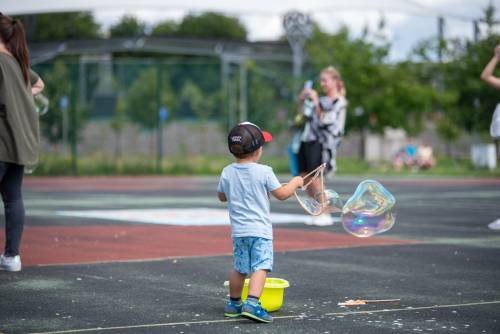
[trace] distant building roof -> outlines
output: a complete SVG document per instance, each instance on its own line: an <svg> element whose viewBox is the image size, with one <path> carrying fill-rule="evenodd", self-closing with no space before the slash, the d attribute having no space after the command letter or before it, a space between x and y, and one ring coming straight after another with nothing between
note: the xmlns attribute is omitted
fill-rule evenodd
<svg viewBox="0 0 500 334"><path fill-rule="evenodd" d="M240 42L223 40L168 37L159 37L144 36L140 37L99 39L87 40L73 40L57 42L35 43L30 43L30 52L33 64L49 61L57 56L68 55L90 55L127 52L168 54L173 55L185 55L215 57L240 57L258 60L292 62L292 53L288 43L284 41L262 42Z"/></svg>

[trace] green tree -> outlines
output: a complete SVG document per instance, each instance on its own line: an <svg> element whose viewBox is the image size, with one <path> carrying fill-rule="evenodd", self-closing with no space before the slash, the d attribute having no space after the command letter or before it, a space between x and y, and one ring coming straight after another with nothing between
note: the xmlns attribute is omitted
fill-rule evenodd
<svg viewBox="0 0 500 334"><path fill-rule="evenodd" d="M247 91L248 97L248 120L270 131L277 133L287 128L286 115L286 111L292 107L288 97L283 93L287 93L291 85L290 77L285 74L277 67L267 64L260 64L254 61L247 61L246 65L248 73ZM234 80L240 80L238 75Z"/></svg>
<svg viewBox="0 0 500 334"><path fill-rule="evenodd" d="M140 36L145 34L146 25L134 16L130 15L124 15L119 22L114 25L110 27L110 37L125 37Z"/></svg>
<svg viewBox="0 0 500 334"><path fill-rule="evenodd" d="M498 91L481 81L479 77L484 67L493 55L494 49L500 38L500 35L494 35L492 34L477 43L466 45L463 54L455 60L446 65L446 86L456 91L458 96L455 111L457 114L456 120L459 126L469 132L479 131L480 132L487 132L489 128L492 114L498 101Z"/></svg>
<svg viewBox="0 0 500 334"><path fill-rule="evenodd" d="M176 34L183 37L215 38L245 41L247 36L247 33L245 28L237 18L231 17L221 14L213 12L207 12L199 15L191 14L185 16L179 25Z"/></svg>
<svg viewBox="0 0 500 334"><path fill-rule="evenodd" d="M159 98L162 105L166 106L171 110L175 110L174 101L174 97L166 73L162 73L162 89L160 93L157 88L159 75L157 66L142 71L130 87L126 100L126 107L125 112L129 119L147 129L152 129L156 128L158 120L158 94L160 94Z"/></svg>
<svg viewBox="0 0 500 334"><path fill-rule="evenodd" d="M445 142L446 146L446 153L448 157L451 157L451 147L454 142L460 137L461 131L455 122L447 115L443 115L437 122L437 132L440 138Z"/></svg>
<svg viewBox="0 0 500 334"><path fill-rule="evenodd" d="M480 21L486 24L487 28L487 34L490 35L493 33L493 28L500 23L500 22L496 17L496 9L491 1L485 8L483 12L483 17Z"/></svg>
<svg viewBox="0 0 500 334"><path fill-rule="evenodd" d="M75 130L77 138L83 129L86 119L86 111L76 102L78 128L72 130L70 120L72 111L71 108L71 89L76 87L71 87L78 84L78 80L71 80L71 70L76 71L76 68L70 68L76 64L68 64L62 60L56 60L53 64L47 65L41 65L35 67L35 71L39 71L39 73L45 83L45 88L43 94L49 98L49 112L40 118L40 126L42 135L53 145L61 143L64 137L63 128L63 111L60 104L61 98L66 97L68 100L67 112L68 140L72 137Z"/></svg>
<svg viewBox="0 0 500 334"><path fill-rule="evenodd" d="M211 100L204 96L204 94L200 87L190 80L189 80L184 83L179 95L181 106L181 112L191 113L197 116L200 120L205 122L210 116L213 112L214 107Z"/></svg>
<svg viewBox="0 0 500 334"><path fill-rule="evenodd" d="M171 20L167 20L159 23L153 27L151 34L153 36L171 36L176 34L178 27L177 23Z"/></svg>
<svg viewBox="0 0 500 334"><path fill-rule="evenodd" d="M40 118L41 131L43 135L50 143L55 144L61 142L63 135L63 122L62 111L60 107L59 102L63 96L70 97L70 85L71 85L69 69L63 61L56 61L51 68L41 68L40 72L45 84L44 94L49 98L49 112Z"/></svg>
<svg viewBox="0 0 500 334"><path fill-rule="evenodd" d="M122 154L122 137L123 129L125 128L127 120L126 111L126 101L120 93L118 96L116 109L115 114L111 120L110 124L110 128L111 128L115 135L115 157L120 158Z"/></svg>
<svg viewBox="0 0 500 334"><path fill-rule="evenodd" d="M89 12L73 12L69 13L53 13L19 16L25 27L28 42L38 42L59 41L73 39L87 39L98 38L100 26L95 20L94 16Z"/></svg>
<svg viewBox="0 0 500 334"><path fill-rule="evenodd" d="M438 127L438 133L442 133L442 138L446 141L454 140L456 132L465 131L470 132L487 132L491 121L491 116L498 101L498 91L490 87L480 80L480 74L487 63L493 55L494 49L500 39L500 35L496 33L494 27L498 24L495 7L491 4L484 9L484 16L481 20L486 26L486 35L478 41L474 41L455 39L445 39L443 45L443 63L436 62L436 58L438 43L436 39L425 40L418 44L413 53L413 57L419 64L419 74L423 80L436 87L437 93L434 97L434 106L442 113Z"/></svg>
<svg viewBox="0 0 500 334"><path fill-rule="evenodd" d="M207 137L207 129L206 127L209 117L213 115L216 101L214 96L208 96L201 90L199 86L192 81L189 80L184 83L179 95L180 99L180 108L182 113L186 112L196 115L198 121L201 125L202 136L200 136L200 147L205 151L209 144Z"/></svg>
<svg viewBox="0 0 500 334"><path fill-rule="evenodd" d="M323 68L329 65L335 66L340 72L344 80L347 92L347 97L352 108L358 108L365 111L356 115L349 112L346 125L346 129L369 130L381 133L385 127L401 127L411 134L416 134L422 130L422 117L425 111L429 111L433 94L433 88L429 85L421 82L413 73L413 64L409 62L394 64L389 63L388 56L390 49L390 45L386 43L376 43L368 41L366 35L359 38L350 37L348 29L344 27L332 35L322 31L316 26L312 37L306 46L311 62L311 69L313 73L318 73Z"/></svg>

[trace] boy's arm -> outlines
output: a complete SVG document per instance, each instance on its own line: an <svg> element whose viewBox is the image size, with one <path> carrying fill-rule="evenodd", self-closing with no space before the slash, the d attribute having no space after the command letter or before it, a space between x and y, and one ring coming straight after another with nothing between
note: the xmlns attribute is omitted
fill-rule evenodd
<svg viewBox="0 0 500 334"><path fill-rule="evenodd" d="M217 193L218 199L222 202L227 202L227 197L226 199L225 193L221 192L219 192Z"/></svg>
<svg viewBox="0 0 500 334"><path fill-rule="evenodd" d="M282 201L287 199L294 194L295 190L300 187L303 186L303 178L299 176L293 178L290 182L271 192L274 197Z"/></svg>
<svg viewBox="0 0 500 334"><path fill-rule="evenodd" d="M225 169L224 169L221 174L217 188L217 195L218 199L222 202L227 202L227 198L225 194L227 180L225 176Z"/></svg>

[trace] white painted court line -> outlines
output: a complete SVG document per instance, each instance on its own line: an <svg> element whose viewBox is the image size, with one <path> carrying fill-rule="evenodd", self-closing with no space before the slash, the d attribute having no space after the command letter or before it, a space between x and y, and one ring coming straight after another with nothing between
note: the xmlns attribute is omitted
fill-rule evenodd
<svg viewBox="0 0 500 334"><path fill-rule="evenodd" d="M242 320L237 318L235 319L228 319L206 320L182 322L161 323L125 326L105 327L101 327L81 329L66 330L60 331L44 332L30 333L33 334L54 334L77 333L107 331L122 330L142 328L168 327L175 326L205 324L211 324L235 322ZM492 301L486 301L466 303L456 304L435 305L431 306L413 307L402 308L359 311L337 312L313 316L316 318L319 316L344 316L365 314L367 315L380 313L399 312L420 310L442 308L452 308L487 305L500 304L500 300L496 300ZM287 316L275 316L274 319L296 319L298 320L310 318L309 316L289 315Z"/></svg>
<svg viewBox="0 0 500 334"><path fill-rule="evenodd" d="M229 215L227 209L205 208L170 208L168 209L150 209L88 210L60 211L56 211L56 215L62 216L73 217L122 221L141 223L168 225L193 226L202 226L229 225ZM270 214L272 224L293 223L305 223L311 220L310 215L300 214L272 213Z"/></svg>

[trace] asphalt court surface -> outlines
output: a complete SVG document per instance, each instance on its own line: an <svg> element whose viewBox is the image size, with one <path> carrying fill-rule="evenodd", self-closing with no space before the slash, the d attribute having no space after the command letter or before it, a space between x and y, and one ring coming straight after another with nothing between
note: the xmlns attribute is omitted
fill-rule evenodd
<svg viewBox="0 0 500 334"><path fill-rule="evenodd" d="M424 332L445 333L500 333L500 232L489 230L487 224L500 216L500 179L384 178L380 180L397 198L397 219L394 227L379 237L360 239L349 236L338 223L330 227L312 227L299 222L277 224L275 266L272 276L288 279L292 286L286 290L283 308L274 314L275 323L262 325L239 319L224 319L221 312L228 293L222 284L232 266L228 226L180 226L62 215L61 212L83 212L91 210L112 210L207 209L225 209L215 198L216 178L138 178L26 179L25 200L28 217L23 246L23 271L19 273L0 272L0 332L9 333L414 333ZM361 177L341 177L328 184L345 198L353 193ZM338 302L355 298L370 299L401 298L399 303L372 304L348 308L337 306ZM272 201L273 212L300 216L304 214L292 198L284 202Z"/></svg>

